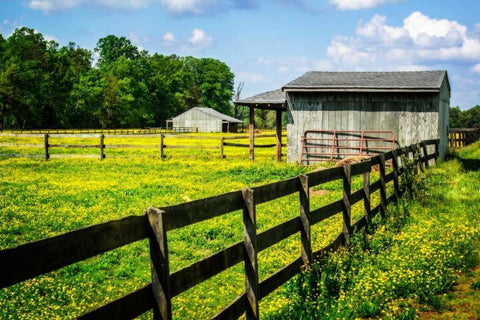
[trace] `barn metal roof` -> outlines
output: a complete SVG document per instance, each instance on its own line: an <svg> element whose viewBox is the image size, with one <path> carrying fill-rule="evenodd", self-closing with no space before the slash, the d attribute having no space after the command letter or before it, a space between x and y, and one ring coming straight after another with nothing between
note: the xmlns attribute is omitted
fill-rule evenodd
<svg viewBox="0 0 480 320"><path fill-rule="evenodd" d="M447 71L443 70L435 71L413 71L391 72L327 72L311 71L285 85L281 90L288 91L370 91L378 91L439 92L444 79L447 78L447 85L448 81Z"/></svg>
<svg viewBox="0 0 480 320"><path fill-rule="evenodd" d="M270 109L286 108L286 93L280 89L270 91L252 96L238 101L234 101L234 104L239 105L245 105L250 106L252 105L256 107Z"/></svg>
<svg viewBox="0 0 480 320"><path fill-rule="evenodd" d="M225 121L232 123L243 123L243 121L237 119L221 113L214 109L210 108L195 107L191 109L188 111L195 109L196 109L207 114L217 117Z"/></svg>

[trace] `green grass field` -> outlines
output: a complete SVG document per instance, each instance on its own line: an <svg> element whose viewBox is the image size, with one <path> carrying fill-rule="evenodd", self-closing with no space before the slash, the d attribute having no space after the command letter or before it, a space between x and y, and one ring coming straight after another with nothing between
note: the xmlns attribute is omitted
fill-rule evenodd
<svg viewBox="0 0 480 320"><path fill-rule="evenodd" d="M290 284L288 292L290 299L288 306L269 316L268 319L346 319L369 318L396 319L414 319L419 316L426 319L479 319L480 311L478 302L480 283L478 268L480 248L480 171L471 171L464 167L460 160L455 159L428 170L413 183L418 190L413 199L402 199L398 206L389 206L389 220L384 224L379 224L375 233L367 236L357 235L350 251L336 253L326 261L318 262L294 282ZM479 160L480 141L460 151L459 155ZM471 291L465 290L465 282L471 287ZM455 287L460 280L460 287Z"/></svg>
<svg viewBox="0 0 480 320"><path fill-rule="evenodd" d="M0 158L0 248L4 249L28 242L52 236L83 227L132 215L140 215L150 206L160 207L215 195L239 189L289 178L313 169L291 164L273 162L275 148L259 149L255 163L248 161L248 150L232 148L225 159L206 153L191 157L173 154L162 161L158 156L158 150L150 150L154 154L141 157L107 157L103 162L96 159L69 158L46 161L40 159ZM140 241L0 291L0 319L35 319L70 318L107 303L150 282L148 241ZM171 271L175 271L243 239L241 212L235 212L210 220L168 233ZM244 288L243 264L241 263L173 299L174 319L208 318L230 303ZM259 254L260 281L300 256L300 235L294 235ZM299 215L298 194L257 206L257 222L260 232ZM314 250L318 250L330 242L342 229L341 214L312 227ZM314 188L312 195L312 209L342 198L341 180ZM287 302L284 287L261 302L261 314L272 313ZM362 215L363 203L353 206L354 219ZM353 180L353 191L362 187L361 178ZM190 144L204 144L204 140L189 139ZM134 144L151 143L146 139L135 139ZM378 204L378 196L373 198L372 206ZM140 150L127 149L128 155ZM9 137L8 143L20 141ZM373 182L379 174L371 173ZM121 140L127 145L133 141Z"/></svg>

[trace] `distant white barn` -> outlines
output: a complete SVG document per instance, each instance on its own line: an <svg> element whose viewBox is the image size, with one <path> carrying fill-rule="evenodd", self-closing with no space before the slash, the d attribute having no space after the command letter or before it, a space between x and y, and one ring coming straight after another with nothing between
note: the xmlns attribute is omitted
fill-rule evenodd
<svg viewBox="0 0 480 320"><path fill-rule="evenodd" d="M174 128L187 127L196 127L198 132L237 132L238 128L238 124L243 124L243 121L234 118L219 112L211 108L205 108L195 107L173 118L172 123Z"/></svg>

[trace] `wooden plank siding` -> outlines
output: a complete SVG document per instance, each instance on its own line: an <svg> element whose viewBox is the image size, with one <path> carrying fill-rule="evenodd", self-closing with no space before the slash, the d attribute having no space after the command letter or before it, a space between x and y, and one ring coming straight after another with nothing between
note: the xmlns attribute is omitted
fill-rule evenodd
<svg viewBox="0 0 480 320"><path fill-rule="evenodd" d="M438 93L402 93L394 92L390 93L330 92L287 92L288 107L287 112L287 160L291 162L298 162L301 154L301 138L306 130L394 130L397 142L396 146L403 146L429 139L436 139L440 137L443 144L448 143L447 132L445 127L445 116L448 124L448 110L444 110L445 106L440 102ZM441 144L440 152L443 156L448 150ZM448 88L443 88L442 95L444 90Z"/></svg>
<svg viewBox="0 0 480 320"><path fill-rule="evenodd" d="M372 218L379 214L385 215L387 205L402 195L394 185L394 193L387 197L386 186L398 179L402 163L397 160L399 156L406 153L406 149L397 149L392 152L381 154L361 163L311 173L286 180L163 208L150 207L143 216L134 216L89 227L39 241L0 251L0 263L4 272L0 273L0 287L6 287L119 247L145 238L149 238L152 275L152 282L127 295L80 316L81 319L131 319L153 308L155 319L172 319L171 299L183 292L233 266L243 262L245 269L245 291L216 315L212 319L235 319L246 313L247 320L260 318L258 303L300 271L300 267L343 246L347 246L352 235L367 227ZM238 210L243 210L244 239L180 270L170 273L168 245L168 234L180 228ZM262 281L258 277L258 253L297 233L301 234L301 255ZM256 206L298 192L299 215L272 228L257 234L256 217ZM342 217L344 228L331 244L313 253L310 227L337 214ZM337 180L343 180L343 198L316 209L310 208L309 190L314 186ZM365 214L352 224L350 207L360 201L364 202ZM408 149L420 163L436 157L436 153L419 156L419 145L411 145ZM351 190L351 178L363 175L364 186L357 190ZM381 178L370 183L370 170L376 163L380 166ZM370 209L370 195L377 190L381 193L381 203ZM385 162L393 158L393 172L385 173ZM437 145L439 140L429 140L424 145Z"/></svg>

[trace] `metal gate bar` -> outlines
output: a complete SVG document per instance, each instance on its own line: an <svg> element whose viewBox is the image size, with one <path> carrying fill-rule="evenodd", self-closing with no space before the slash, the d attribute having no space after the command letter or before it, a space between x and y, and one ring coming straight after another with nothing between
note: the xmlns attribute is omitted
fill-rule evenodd
<svg viewBox="0 0 480 320"><path fill-rule="evenodd" d="M372 155L377 154L386 150L393 150L395 147L395 134L393 131L381 130L307 130L302 137L301 144L301 150L300 163L312 161L321 161L339 159L346 156L355 156ZM357 150L354 152L341 152L347 150Z"/></svg>

